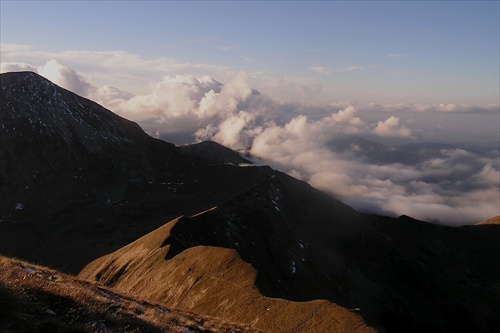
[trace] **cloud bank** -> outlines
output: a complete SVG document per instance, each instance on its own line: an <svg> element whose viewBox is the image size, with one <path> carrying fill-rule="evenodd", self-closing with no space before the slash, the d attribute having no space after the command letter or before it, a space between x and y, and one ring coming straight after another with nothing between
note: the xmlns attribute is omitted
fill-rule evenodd
<svg viewBox="0 0 500 333"><path fill-rule="evenodd" d="M252 88L250 75L243 72L235 74L223 83L209 76L165 75L152 84L144 94L133 94L109 85L97 86L87 77L55 60L51 60L37 67L20 63L2 63L2 71L33 70L61 86L85 97L92 99L124 117L136 121L149 133L179 144L207 140L213 140L233 149L250 153L257 163L270 165L327 192L362 211L396 216L404 214L420 219L451 225L459 225L473 223L499 214L500 182L498 151L498 105L478 107L474 106L447 104L430 105L410 104L385 105L369 104L358 105L342 102L316 106L273 98ZM455 137L457 143L470 132L480 142L496 141L497 145L488 146L482 151L451 146L422 145L418 143ZM170 140L182 134L183 142ZM410 144L399 149L391 145ZM325 68L313 69L320 72Z"/></svg>

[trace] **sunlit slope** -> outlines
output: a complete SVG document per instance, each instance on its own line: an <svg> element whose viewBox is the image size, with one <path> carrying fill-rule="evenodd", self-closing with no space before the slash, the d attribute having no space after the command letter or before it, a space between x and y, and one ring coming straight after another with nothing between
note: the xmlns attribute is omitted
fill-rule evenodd
<svg viewBox="0 0 500 333"><path fill-rule="evenodd" d="M492 217L486 220L482 221L476 224L479 225L496 224L496 225L500 224L500 215L498 216Z"/></svg>
<svg viewBox="0 0 500 333"><path fill-rule="evenodd" d="M223 320L182 311L152 302L148 302L141 298L113 291L98 284L88 282L36 264L0 255L0 332L7 333L29 332L34 333L94 333L98 332L115 333L133 332L152 333L168 332L173 333L199 332L210 333L257 333L261 332L250 327L232 324Z"/></svg>
<svg viewBox="0 0 500 333"><path fill-rule="evenodd" d="M252 266L242 260L236 251L229 249L204 246L197 246L184 251L171 259L165 259L171 245L163 245L165 239L169 238L171 230L180 219L176 219L125 247L88 265L79 275L83 278L99 281L121 291L138 295L142 297L184 310L211 316L222 317L230 321L245 324L268 332L374 332L372 328L368 327L358 315L333 303L321 300L306 302L296 302L264 297L255 286L256 273Z"/></svg>

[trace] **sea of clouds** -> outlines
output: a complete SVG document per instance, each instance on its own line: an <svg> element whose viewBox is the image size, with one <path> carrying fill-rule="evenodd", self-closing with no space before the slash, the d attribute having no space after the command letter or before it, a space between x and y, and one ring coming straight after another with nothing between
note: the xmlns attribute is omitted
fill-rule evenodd
<svg viewBox="0 0 500 333"><path fill-rule="evenodd" d="M60 86L93 100L122 116L137 122L149 134L180 145L207 140L212 140L235 150L249 154L256 164L268 164L331 194L361 211L398 216L404 214L420 219L448 225L471 224L500 214L499 129L499 105L490 106L402 104L391 105L339 103L320 105L284 101L252 88L250 75L241 71L223 83L209 76L197 77L185 75L167 76L149 86L146 93L135 94L110 86L97 86L76 71L52 59L42 66L36 67L20 63L2 63L2 72L26 70L37 72ZM353 143L340 150L332 148L332 142L345 136L353 138L359 137L383 144L385 150L411 143L432 142L448 142L454 144L420 154L413 162L370 158L365 146Z"/></svg>

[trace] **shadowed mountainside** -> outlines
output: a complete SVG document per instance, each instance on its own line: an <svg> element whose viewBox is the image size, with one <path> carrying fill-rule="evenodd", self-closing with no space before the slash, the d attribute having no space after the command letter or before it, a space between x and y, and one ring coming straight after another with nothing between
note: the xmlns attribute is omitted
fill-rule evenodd
<svg viewBox="0 0 500 333"><path fill-rule="evenodd" d="M223 286L215 287L219 296L209 302L207 287L200 282L206 271L206 266L219 266L220 257L206 247L230 248L238 252L243 260L251 263L257 270L256 284L263 295L299 301L327 299L347 308L356 308L369 324L390 332L455 331L462 328L484 332L494 331L499 319L496 309L499 304L499 280L500 268L496 257L491 253L499 253L498 228L492 226L453 228L438 226L403 217L396 219L372 216L365 220L355 212L324 225L314 223L320 217L311 213L311 219L303 224L288 217L282 219L278 212L297 206L286 202L289 198L277 198L277 206L265 207L256 194L267 185L263 184L209 211L189 217L182 217L165 226L150 235L157 243L147 252L143 252L145 239L140 240L87 266L81 273L83 277L113 285L117 289L172 303L215 316L218 302L226 304L230 294L239 294L230 286L225 286L233 292L222 293ZM318 205L319 197L307 198L301 196L302 206ZM154 276L160 276L158 286L152 289L144 286ZM317 212L329 210L316 206ZM222 307L219 314L228 310Z"/></svg>
<svg viewBox="0 0 500 333"><path fill-rule="evenodd" d="M115 288L176 304L185 309L223 312L225 302L236 302L230 312L236 320L249 321L244 315L247 307L270 331L283 329L284 324L323 328L319 322L330 322L315 313L334 308L345 332L365 328L348 309L354 309L369 325L388 332L456 331L493 332L500 326L500 266L496 253L500 253L500 229L496 224L456 228L437 226L403 216L397 219L358 213L350 207L301 181L267 167L240 167L226 163L240 163L240 157L213 142L180 148L149 137L135 124L120 117L92 102L60 88L34 73L1 73L0 132L0 195L0 253L37 262L75 274L87 265L81 276L105 283ZM266 296L308 303L304 308L289 302L284 317L264 308L269 300ZM295 323L288 315L302 312L310 316ZM264 319L268 310L277 321L277 326ZM229 284L233 279L239 280L245 292ZM150 232L155 241L136 240ZM244 303L245 295L252 295L255 304ZM319 298L332 302L318 303ZM218 271L225 276L220 281Z"/></svg>
<svg viewBox="0 0 500 333"><path fill-rule="evenodd" d="M165 260L165 256L172 250L171 245L162 242L171 235L171 230L182 219L176 219L118 251L90 264L78 275L82 278L96 279L104 284L124 292L136 294L148 299L167 304L188 311L216 317L223 317L230 321L243 323L267 332L374 332L356 314L327 301L313 301L299 303L263 297L255 285L255 272L252 266L242 260L236 251L219 247L197 246L186 250L169 260ZM191 218L205 216L209 211L197 215Z"/></svg>
<svg viewBox="0 0 500 333"><path fill-rule="evenodd" d="M173 145L150 137L135 123L120 117L99 105L55 85L49 81L31 72L1 74L0 109L1 136L0 175L0 187L2 199L0 206L0 213L3 218L17 209L44 211L59 207L62 198L77 201L86 201L90 196L105 202L117 202L123 198L125 189L123 184L127 182L138 182L158 179L187 167L192 163ZM43 190L47 194L43 196L37 195Z"/></svg>
<svg viewBox="0 0 500 333"><path fill-rule="evenodd" d="M187 145L179 147L180 151L190 158L193 162L193 163L205 165L222 164L232 164L236 165L245 164L252 164L252 162L242 157L238 153L215 142L211 141L206 141L195 144Z"/></svg>

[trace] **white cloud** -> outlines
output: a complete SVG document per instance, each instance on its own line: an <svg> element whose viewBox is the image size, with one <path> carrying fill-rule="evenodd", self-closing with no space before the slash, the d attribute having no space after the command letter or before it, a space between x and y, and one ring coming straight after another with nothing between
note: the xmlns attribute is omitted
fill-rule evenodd
<svg viewBox="0 0 500 333"><path fill-rule="evenodd" d="M54 83L73 92L82 96L88 96L95 90L94 86L74 70L62 65L56 59L50 60L43 66L38 69L38 73L46 78L50 80Z"/></svg>
<svg viewBox="0 0 500 333"><path fill-rule="evenodd" d="M364 69L365 67L353 65L351 65L341 68L332 68L321 66L316 66L310 67L310 71L311 70L317 73L325 75L329 75L333 73L339 73L356 71Z"/></svg>
<svg viewBox="0 0 500 333"><path fill-rule="evenodd" d="M331 70L325 67L321 66L314 66L310 68L313 71L320 74L326 75L330 75L331 71Z"/></svg>
<svg viewBox="0 0 500 333"><path fill-rule="evenodd" d="M202 98L199 104L199 109L197 113L199 117L211 117L216 115L231 114L238 109L238 104L248 98L253 93L248 81L248 73L240 72L231 78L229 82L223 85L223 86L219 94L212 90Z"/></svg>
<svg viewBox="0 0 500 333"><path fill-rule="evenodd" d="M403 126L399 126L399 118L392 116L383 121L379 121L375 127L372 132L377 135L381 136L392 137L411 137L411 131L407 128Z"/></svg>
<svg viewBox="0 0 500 333"><path fill-rule="evenodd" d="M337 122L344 123L349 121L353 119L356 111L354 107L353 106L349 106L344 109L339 111L336 114L332 115L333 120L335 120Z"/></svg>
<svg viewBox="0 0 500 333"><path fill-rule="evenodd" d="M361 66L351 65L334 71L335 72L348 72L360 70L365 68Z"/></svg>
<svg viewBox="0 0 500 333"><path fill-rule="evenodd" d="M212 139L227 147L240 148L246 148L251 141L252 138L261 131L261 127L252 128L251 124L255 117L245 111L241 111L233 115L222 121L218 127L218 131L213 135Z"/></svg>
<svg viewBox="0 0 500 333"><path fill-rule="evenodd" d="M50 58L73 68L78 68L82 76L92 77L94 84L115 86L122 90L130 91L136 94L147 94L150 85L164 76L189 75L196 73L200 76L208 75L226 79L232 76L235 72L227 67L217 65L198 63L190 63L167 57L162 57L147 59L136 54L120 50L110 51L99 51L73 50L61 52L52 52L40 51L29 45L9 44L1 44L1 56L2 62L21 62L29 63L36 67L43 66Z"/></svg>
<svg viewBox="0 0 500 333"><path fill-rule="evenodd" d="M480 172L472 177L472 180L484 185L492 186L496 186L497 187L497 189L500 184L500 171L494 167L489 163L485 165L484 166Z"/></svg>
<svg viewBox="0 0 500 333"><path fill-rule="evenodd" d="M449 103L431 104L415 104L399 103L397 104L389 104L385 105L375 104L367 104L362 106L363 109L370 110L375 110L380 112L403 113L401 112L410 113L498 113L500 110L498 105L484 105L480 106L476 105L461 105Z"/></svg>
<svg viewBox="0 0 500 333"><path fill-rule="evenodd" d="M92 95L86 97L88 97L99 103L108 107L109 108L114 109L114 106L124 102L135 96L131 93L122 91L115 87L109 86L110 85L105 85L94 90Z"/></svg>
<svg viewBox="0 0 500 333"><path fill-rule="evenodd" d="M0 68L0 73L13 72L28 71L37 72L36 68L30 65L25 63L11 62L7 62L5 63L1 63Z"/></svg>
<svg viewBox="0 0 500 333"><path fill-rule="evenodd" d="M479 158L467 149L442 149L438 156L431 156L419 164L407 165L400 163L373 164L360 157L363 152L361 145L352 145L346 153L335 153L327 144L339 134L373 135L379 138L410 141L425 138L426 131L422 127L422 116L433 114L443 118L470 115L475 117L495 115L494 106L481 108L469 106L401 104L393 105L364 104L354 105L343 101L321 106L305 103L317 87L310 87L308 79L287 78L265 81L266 90L259 94L252 88L250 75L243 72L228 76L225 82L215 80L212 76L175 75L165 74L154 80L149 77L143 92L128 93L111 85L99 85L92 74L80 74L59 60L51 60L37 65L2 63L2 69L35 69L56 83L96 101L125 117L140 123L147 132L156 134L186 132L201 140L211 139L234 149L247 149L264 163L269 164L338 197L357 209L395 215L406 214L420 219L437 220L450 224L470 223L498 214L499 179L498 158ZM126 53L112 53L112 59L127 60L144 67L143 60ZM283 99L288 88L298 96L294 102L287 102ZM104 56L92 53L89 57L105 64ZM132 71L131 77L147 77ZM78 56L84 57L81 51Z"/></svg>

